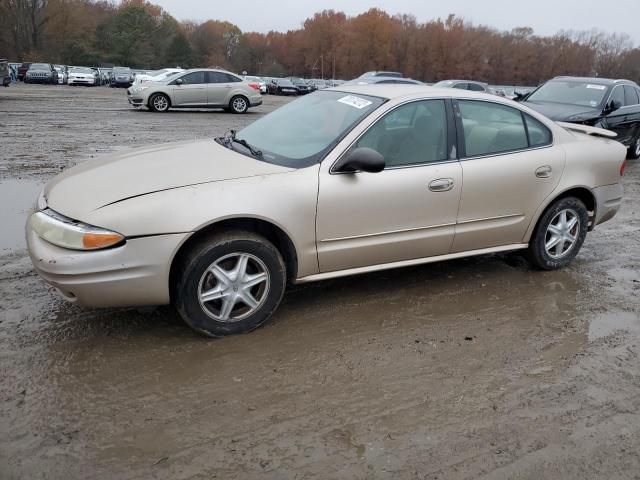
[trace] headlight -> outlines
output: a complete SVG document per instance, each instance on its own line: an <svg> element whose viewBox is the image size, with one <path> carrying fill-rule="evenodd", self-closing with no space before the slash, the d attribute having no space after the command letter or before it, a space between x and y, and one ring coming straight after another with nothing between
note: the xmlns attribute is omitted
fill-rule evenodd
<svg viewBox="0 0 640 480"><path fill-rule="evenodd" d="M125 237L119 233L107 230L72 220L49 209L34 213L30 218L30 226L41 238L48 242L61 247L74 250L97 250L112 247L125 242Z"/></svg>

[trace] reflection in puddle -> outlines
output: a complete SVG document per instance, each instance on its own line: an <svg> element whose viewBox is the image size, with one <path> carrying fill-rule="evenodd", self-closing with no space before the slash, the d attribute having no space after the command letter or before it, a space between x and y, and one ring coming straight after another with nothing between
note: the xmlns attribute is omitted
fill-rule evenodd
<svg viewBox="0 0 640 480"><path fill-rule="evenodd" d="M618 331L640 332L640 315L632 312L619 312L608 312L599 315L590 322L588 335L589 341L594 341L612 334Z"/></svg>
<svg viewBox="0 0 640 480"><path fill-rule="evenodd" d="M0 182L0 225L2 225L2 231L0 234L0 250L25 248L24 228L28 211L32 208L36 201L38 194L43 187L43 183L27 180L9 180Z"/></svg>

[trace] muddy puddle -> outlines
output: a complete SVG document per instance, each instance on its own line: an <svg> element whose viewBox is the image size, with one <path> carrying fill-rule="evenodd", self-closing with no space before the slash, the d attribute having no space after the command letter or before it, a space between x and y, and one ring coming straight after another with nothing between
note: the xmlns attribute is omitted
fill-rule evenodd
<svg viewBox="0 0 640 480"><path fill-rule="evenodd" d="M12 250L16 249L25 248L24 228L29 211L33 208L39 194L43 187L43 183L38 181L24 180L6 180L0 182L0 225L2 225L2 231L0 234L0 251Z"/></svg>

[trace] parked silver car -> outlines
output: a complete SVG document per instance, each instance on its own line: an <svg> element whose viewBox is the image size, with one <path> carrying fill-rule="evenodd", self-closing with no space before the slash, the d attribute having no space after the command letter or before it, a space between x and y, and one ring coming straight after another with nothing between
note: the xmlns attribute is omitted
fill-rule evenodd
<svg viewBox="0 0 640 480"><path fill-rule="evenodd" d="M28 222L26 235L30 257L38 273L65 297L85 305L108 306L174 304L185 321L197 331L213 337L250 331L265 322L279 306L287 282L306 282L475 255L516 250L527 251L533 264L542 269L563 268L577 255L589 231L615 215L623 198L622 179L626 150L609 131L581 125L556 124L535 111L505 99L468 91L409 85L370 85L334 88L306 95L255 121L242 130L218 138L152 146L83 163L58 176L45 187Z"/></svg>
<svg viewBox="0 0 640 480"><path fill-rule="evenodd" d="M244 113L251 107L262 105L262 97L259 89L254 88L245 80L229 72L215 69L191 69L162 81L145 84L135 85L127 91L128 99L131 104L136 107L145 106L155 112L165 112L172 108L219 108L236 113Z"/></svg>

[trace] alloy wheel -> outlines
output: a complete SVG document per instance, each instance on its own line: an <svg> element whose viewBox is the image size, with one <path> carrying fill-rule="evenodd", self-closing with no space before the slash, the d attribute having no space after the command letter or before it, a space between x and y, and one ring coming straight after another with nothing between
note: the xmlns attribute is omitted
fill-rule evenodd
<svg viewBox="0 0 640 480"><path fill-rule="evenodd" d="M572 250L578 239L580 231L580 221L577 213L570 209L564 209L557 214L552 220L547 228L545 239L545 250L550 257L557 259L564 257Z"/></svg>
<svg viewBox="0 0 640 480"><path fill-rule="evenodd" d="M245 253L233 253L224 256L212 263L205 271L200 280L198 290L198 298L203 311L210 317L221 322L233 322L241 320L249 316L261 307L267 299L270 285L270 277L267 267L258 257Z"/></svg>
<svg viewBox="0 0 640 480"><path fill-rule="evenodd" d="M233 108L236 112L243 112L245 111L247 107L247 103L245 99L241 97L238 97L233 100L232 104Z"/></svg>
<svg viewBox="0 0 640 480"><path fill-rule="evenodd" d="M165 111L168 107L168 103L167 98L161 95L157 95L153 100L153 105L156 110L161 111Z"/></svg>

